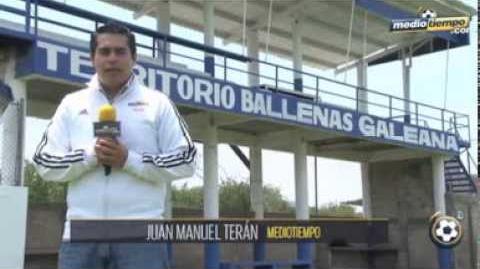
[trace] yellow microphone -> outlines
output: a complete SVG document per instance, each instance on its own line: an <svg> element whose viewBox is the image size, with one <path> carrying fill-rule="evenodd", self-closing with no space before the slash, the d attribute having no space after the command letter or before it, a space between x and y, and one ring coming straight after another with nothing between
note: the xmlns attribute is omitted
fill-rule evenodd
<svg viewBox="0 0 480 269"><path fill-rule="evenodd" d="M94 133L95 137L109 137L114 138L120 135L120 122L116 121L116 111L113 106L109 104L104 104L99 109L99 121L94 123ZM111 172L111 167L104 164L105 170L105 175L108 176Z"/></svg>
<svg viewBox="0 0 480 269"><path fill-rule="evenodd" d="M102 122L108 121L112 122L116 120L116 112L115 108L112 105L108 104L104 104L106 105L102 105L99 109L99 121Z"/></svg>

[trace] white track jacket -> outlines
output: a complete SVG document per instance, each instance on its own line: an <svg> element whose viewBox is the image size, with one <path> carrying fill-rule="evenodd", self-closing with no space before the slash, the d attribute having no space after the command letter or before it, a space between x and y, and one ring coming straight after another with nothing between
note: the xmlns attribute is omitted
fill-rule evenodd
<svg viewBox="0 0 480 269"><path fill-rule="evenodd" d="M128 158L123 169L112 168L111 174L106 176L102 165L98 165L94 152L95 141L93 123L98 120L99 106L110 103L99 87L97 76L93 76L87 88L67 95L60 104L37 149L33 159L38 172L47 181L68 182L67 211L63 240L70 240L70 219L131 219L162 218L165 201L165 185L172 180L192 176L194 172L196 150L187 130L187 126L168 97L159 91L149 89L139 83L138 78L131 79L124 91L116 96L111 104L116 108L117 118L121 125L121 136L116 139L128 148Z"/></svg>

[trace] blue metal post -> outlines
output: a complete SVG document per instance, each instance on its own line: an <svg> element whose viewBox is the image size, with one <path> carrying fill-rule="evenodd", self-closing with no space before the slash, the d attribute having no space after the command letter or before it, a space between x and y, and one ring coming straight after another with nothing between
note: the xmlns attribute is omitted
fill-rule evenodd
<svg viewBox="0 0 480 269"><path fill-rule="evenodd" d="M257 242L255 243L254 244L254 261L264 261L266 257L266 243L262 242Z"/></svg>
<svg viewBox="0 0 480 269"><path fill-rule="evenodd" d="M276 65L275 68L275 90L278 90L278 86L279 82L278 79L279 81L278 72L279 74L278 69L278 65Z"/></svg>
<svg viewBox="0 0 480 269"><path fill-rule="evenodd" d="M441 121L442 131L445 131L445 124L444 113L444 109L441 109Z"/></svg>
<svg viewBox="0 0 480 269"><path fill-rule="evenodd" d="M34 0L34 23L35 21L34 26L34 35L37 36L38 34L38 0Z"/></svg>
<svg viewBox="0 0 480 269"><path fill-rule="evenodd" d="M223 65L224 69L224 81L227 81L227 57L225 56L223 57L224 61L224 67Z"/></svg>
<svg viewBox="0 0 480 269"><path fill-rule="evenodd" d="M416 125L419 126L419 118L418 107L418 103L415 103L415 113L416 121Z"/></svg>
<svg viewBox="0 0 480 269"><path fill-rule="evenodd" d="M157 39L154 37L153 36L152 43L152 58L155 58L156 56L156 47Z"/></svg>
<svg viewBox="0 0 480 269"><path fill-rule="evenodd" d="M355 89L355 94L356 110L358 114L360 112L359 105L359 89L357 86Z"/></svg>
<svg viewBox="0 0 480 269"><path fill-rule="evenodd" d="M457 120L456 113L454 113L453 116L453 128L455 132L453 133L456 135L458 135L457 124Z"/></svg>
<svg viewBox="0 0 480 269"><path fill-rule="evenodd" d="M294 16L292 23L292 53L294 84L294 90L299 92L303 92L303 77L302 79L303 71L302 73L303 65L303 51L302 34L302 30L304 23L301 17Z"/></svg>
<svg viewBox="0 0 480 269"><path fill-rule="evenodd" d="M206 73L212 76L213 78L215 75L215 67L214 56L210 54L206 54L204 58L204 69L205 73Z"/></svg>
<svg viewBox="0 0 480 269"><path fill-rule="evenodd" d="M219 244L217 243L205 243L204 248L205 253L204 256L205 260L204 261L204 269L219 269L220 267L220 251Z"/></svg>
<svg viewBox="0 0 480 269"><path fill-rule="evenodd" d="M214 43L215 33L215 21L214 23L215 15L215 1L204 1L203 9L204 29L203 28L204 36L204 44L213 48L215 47L215 41ZM209 53L205 53L204 60L204 72L208 74L213 77L215 77L215 64L214 55Z"/></svg>
<svg viewBox="0 0 480 269"><path fill-rule="evenodd" d="M294 78L294 90L297 91L302 92L303 90L303 80L300 74L300 77L298 77Z"/></svg>
<svg viewBox="0 0 480 269"><path fill-rule="evenodd" d="M301 242L297 243L297 259L300 260L307 261L311 261L312 257L312 245L314 245L310 242Z"/></svg>
<svg viewBox="0 0 480 269"><path fill-rule="evenodd" d="M445 248L437 247L437 249L439 269L453 269L455 268L454 261L453 249L449 248Z"/></svg>
<svg viewBox="0 0 480 269"><path fill-rule="evenodd" d="M26 0L25 3L26 16L25 27L26 33L30 33L31 21L31 2L30 0Z"/></svg>
<svg viewBox="0 0 480 269"><path fill-rule="evenodd" d="M391 119L393 115L392 106L392 96L389 96L389 115L390 119Z"/></svg>
<svg viewBox="0 0 480 269"><path fill-rule="evenodd" d="M173 251L173 247L171 242L167 242L166 246L167 252L167 258L170 266L174 267Z"/></svg>
<svg viewBox="0 0 480 269"><path fill-rule="evenodd" d="M168 54L167 49L167 36L164 36L163 39L163 43L161 45L163 61L163 66L166 67L167 67L167 52Z"/></svg>

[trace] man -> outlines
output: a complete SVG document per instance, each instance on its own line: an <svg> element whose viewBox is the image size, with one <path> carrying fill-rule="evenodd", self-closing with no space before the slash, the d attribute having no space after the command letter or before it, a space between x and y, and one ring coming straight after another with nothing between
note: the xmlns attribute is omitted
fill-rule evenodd
<svg viewBox="0 0 480 269"><path fill-rule="evenodd" d="M144 87L132 72L136 59L135 37L127 28L115 23L109 23L99 28L92 34L90 43L91 59L96 72L89 83L87 88L67 95L61 102L34 155L34 161L38 172L46 180L61 182L68 182L67 213L62 244L59 254L59 269L130 268L134 269L167 268L164 244L128 243L70 243L70 219L140 219L161 218L164 211L165 187L171 180L192 176L194 172L194 162L196 150L183 120L170 100L161 92ZM121 134L118 138L94 137L93 124L98 118L99 107L109 103L116 109L117 119L121 121ZM105 174L104 166L111 166L111 174Z"/></svg>

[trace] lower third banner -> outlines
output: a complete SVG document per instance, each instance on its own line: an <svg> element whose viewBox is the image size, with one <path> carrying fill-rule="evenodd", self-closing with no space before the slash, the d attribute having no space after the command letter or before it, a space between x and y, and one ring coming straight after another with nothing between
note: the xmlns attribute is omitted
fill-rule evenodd
<svg viewBox="0 0 480 269"><path fill-rule="evenodd" d="M305 242L339 242L379 244L388 242L388 222L384 220L361 220L349 219L345 220L339 219L331 220L326 219L305 221L297 220L71 220L71 242L142 242L146 243L175 242L216 242L220 243L245 242L270 242L274 243Z"/></svg>

